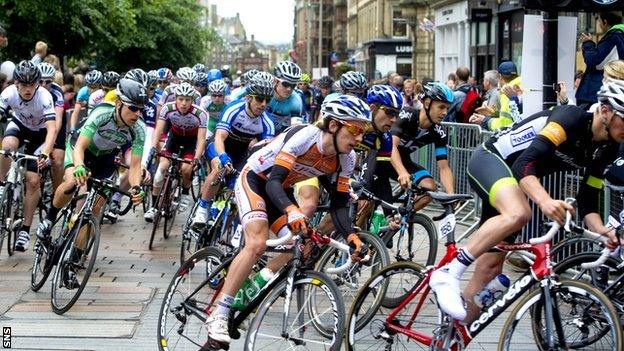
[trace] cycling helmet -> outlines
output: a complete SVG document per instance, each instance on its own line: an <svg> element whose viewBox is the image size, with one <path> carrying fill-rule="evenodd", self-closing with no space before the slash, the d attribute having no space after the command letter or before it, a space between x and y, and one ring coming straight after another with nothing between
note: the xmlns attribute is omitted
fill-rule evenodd
<svg viewBox="0 0 624 351"><path fill-rule="evenodd" d="M237 88L241 86L241 78L239 77L235 79L234 79L232 83L232 86L235 88Z"/></svg>
<svg viewBox="0 0 624 351"><path fill-rule="evenodd" d="M38 83L41 77L41 72L34 63L28 60L23 60L16 66L13 72L13 79L18 82L27 84Z"/></svg>
<svg viewBox="0 0 624 351"><path fill-rule="evenodd" d="M274 92L275 85L274 84L274 76L267 72L260 72L252 77L247 88L247 93L251 95L268 96L272 96Z"/></svg>
<svg viewBox="0 0 624 351"><path fill-rule="evenodd" d="M445 102L451 104L454 100L454 95L452 91L449 87L444 84L440 83L428 83L424 88L425 92L424 93L424 98L430 98L431 100L435 100Z"/></svg>
<svg viewBox="0 0 624 351"><path fill-rule="evenodd" d="M138 67L127 72L124 76L125 79L130 79L139 83L147 87L150 85L149 82L149 77L147 73Z"/></svg>
<svg viewBox="0 0 624 351"><path fill-rule="evenodd" d="M168 68L161 68L157 70L158 80L158 81L171 80L173 77L173 75L170 69Z"/></svg>
<svg viewBox="0 0 624 351"><path fill-rule="evenodd" d="M366 79L363 73L356 71L350 71L343 74L340 79L340 84L341 88L345 91L362 90L366 89L367 85Z"/></svg>
<svg viewBox="0 0 624 351"><path fill-rule="evenodd" d="M223 80L215 80L210 83L208 87L208 90L210 94L225 94L227 89L227 86Z"/></svg>
<svg viewBox="0 0 624 351"><path fill-rule="evenodd" d="M174 93L176 97L183 96L193 97L198 93L195 89L190 83L186 82L182 82L175 87L174 92Z"/></svg>
<svg viewBox="0 0 624 351"><path fill-rule="evenodd" d="M222 78L222 74L220 70L213 68L208 71L208 78L209 82L211 82L215 80L220 79Z"/></svg>
<svg viewBox="0 0 624 351"><path fill-rule="evenodd" d="M334 81L330 76L322 76L318 81L318 86L321 88L329 88L333 85Z"/></svg>
<svg viewBox="0 0 624 351"><path fill-rule="evenodd" d="M139 108L143 108L148 101L148 96L146 88L141 84L133 80L123 78L120 79L115 92L119 100L121 100L124 104L134 106Z"/></svg>
<svg viewBox="0 0 624 351"><path fill-rule="evenodd" d="M397 109L401 108L403 104L403 100L401 95L399 91L395 88L391 86L387 85L373 85L368 91L366 98L366 102L369 104L381 105Z"/></svg>
<svg viewBox="0 0 624 351"><path fill-rule="evenodd" d="M181 67L176 73L176 78L180 80L180 81L189 82L190 84L194 84L197 79L197 73L190 68L188 67Z"/></svg>
<svg viewBox="0 0 624 351"><path fill-rule="evenodd" d="M40 70L42 79L43 78L54 78L56 71L56 70L53 65L50 64L46 62L43 62L38 65L38 69Z"/></svg>
<svg viewBox="0 0 624 351"><path fill-rule="evenodd" d="M197 72L196 86L203 87L208 87L209 84L207 75L206 73L202 71L203 72Z"/></svg>
<svg viewBox="0 0 624 351"><path fill-rule="evenodd" d="M307 73L303 73L301 76L301 82L303 83L307 83L308 85L311 81L311 78L310 77Z"/></svg>
<svg viewBox="0 0 624 351"><path fill-rule="evenodd" d="M321 109L322 115L326 118L331 118L343 121L355 121L371 123L371 111L369 106L365 102L358 98L353 96L342 94L338 94L327 97L322 104Z"/></svg>
<svg viewBox="0 0 624 351"><path fill-rule="evenodd" d="M115 87L119 82L121 77L120 76L117 72L111 71L107 71L109 72L104 73L102 79L102 85L108 87Z"/></svg>
<svg viewBox="0 0 624 351"><path fill-rule="evenodd" d="M148 83L145 87L149 87L155 84L158 80L159 76L158 77L158 72L155 70L149 70L151 71L147 72L148 78Z"/></svg>
<svg viewBox="0 0 624 351"><path fill-rule="evenodd" d="M291 61L282 61L278 62L274 70L275 77L279 79L293 84L297 84L301 79L302 72L299 66L295 63Z"/></svg>
<svg viewBox="0 0 624 351"><path fill-rule="evenodd" d="M85 75L85 80L87 84L87 85L91 86L92 85L98 85L102 83L103 76L101 72L97 70L92 70Z"/></svg>
<svg viewBox="0 0 624 351"><path fill-rule="evenodd" d="M13 73L15 68L15 64L11 61L4 61L0 66L0 72L5 74L8 77L13 77Z"/></svg>
<svg viewBox="0 0 624 351"><path fill-rule="evenodd" d="M249 83L252 77L256 75L259 71L255 69L250 69L249 71L245 72L242 77L242 83L247 84Z"/></svg>
<svg viewBox="0 0 624 351"><path fill-rule="evenodd" d="M624 113L624 80L620 80L611 78L608 78L597 93L598 101L604 104L608 104L615 110L621 113Z"/></svg>
<svg viewBox="0 0 624 351"><path fill-rule="evenodd" d="M200 72L205 73L206 68L204 64L200 63L196 63L192 68L195 72L200 73Z"/></svg>

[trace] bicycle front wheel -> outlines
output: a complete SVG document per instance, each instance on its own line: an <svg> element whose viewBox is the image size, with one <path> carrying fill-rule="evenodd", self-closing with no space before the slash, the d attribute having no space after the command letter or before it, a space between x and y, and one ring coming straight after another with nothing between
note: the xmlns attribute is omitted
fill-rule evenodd
<svg viewBox="0 0 624 351"><path fill-rule="evenodd" d="M416 262L424 266L427 266L435 264L438 243L437 238L437 231L433 222L430 218L420 213L416 213L409 219L408 224L407 231L397 231L391 235L385 236L384 239L392 261L404 261L408 260Z"/></svg>
<svg viewBox="0 0 624 351"><path fill-rule="evenodd" d="M51 296L51 302L53 311L59 315L68 311L76 302L85 288L96 261L100 238L100 227L98 221L93 215L78 221L76 225L72 230L78 231L71 235L71 240L67 241L56 267L52 283ZM85 238L84 247L80 248L76 244L78 236Z"/></svg>
<svg viewBox="0 0 624 351"><path fill-rule="evenodd" d="M552 308L555 316L551 322L554 327L558 322L561 327L559 331L555 329L552 336L556 350L580 349L587 350L607 350L622 351L624 347L622 336L622 327L617 313L609 299L599 290L584 282L569 280L562 280L551 291L554 304ZM546 326L544 297L540 288L531 292L521 299L511 313L503 328L497 350L511 350L515 351L530 350L550 350Z"/></svg>
<svg viewBox="0 0 624 351"><path fill-rule="evenodd" d="M287 280L281 281L263 301L249 327L245 342L245 350L275 350L306 349L339 350L344 332L345 314L344 303L340 295L340 291L332 279L324 274L312 271L306 271L295 277L291 301L286 301ZM327 337L308 325L314 320L321 325L333 326L331 334ZM308 312L310 303L318 304L314 308L316 314L311 316ZM288 304L290 307L284 324L285 308Z"/></svg>
<svg viewBox="0 0 624 351"><path fill-rule="evenodd" d="M197 252L184 262L173 277L165 294L158 319L158 343L160 351L179 350L195 350L203 346L207 339L207 331L203 326L206 319L216 305L217 299L225 278L226 271L229 266L229 262L221 266L223 254L219 249L208 247Z"/></svg>

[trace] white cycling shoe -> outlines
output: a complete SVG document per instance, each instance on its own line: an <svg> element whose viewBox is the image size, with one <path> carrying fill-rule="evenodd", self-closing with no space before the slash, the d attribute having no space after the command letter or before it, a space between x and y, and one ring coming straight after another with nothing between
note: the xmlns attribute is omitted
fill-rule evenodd
<svg viewBox="0 0 624 351"><path fill-rule="evenodd" d="M448 267L443 267L436 270L432 273L429 283L429 285L434 293L435 293L438 304L441 310L456 320L461 321L465 319L467 313L464 304L461 294L460 280L448 272Z"/></svg>

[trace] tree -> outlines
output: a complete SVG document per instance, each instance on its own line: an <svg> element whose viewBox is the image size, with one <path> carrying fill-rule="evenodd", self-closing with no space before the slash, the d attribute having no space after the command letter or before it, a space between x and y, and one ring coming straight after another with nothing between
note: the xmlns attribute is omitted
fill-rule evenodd
<svg viewBox="0 0 624 351"><path fill-rule="evenodd" d="M344 62L343 62L336 64L336 66L334 68L334 74L337 79L339 79L342 75L343 74L349 71L351 71L355 70L354 67Z"/></svg>
<svg viewBox="0 0 624 351"><path fill-rule="evenodd" d="M29 58L36 41L42 40L48 43L51 52L60 57L71 57L93 63L101 70L112 70L123 71L135 67L150 69L164 66L174 68L203 61L206 50L210 50L220 39L212 29L203 28L198 25L203 8L194 0L81 0L54 1L36 0L0 0L4 11L0 13L0 22L4 23L9 35L10 44L5 54L14 60Z"/></svg>

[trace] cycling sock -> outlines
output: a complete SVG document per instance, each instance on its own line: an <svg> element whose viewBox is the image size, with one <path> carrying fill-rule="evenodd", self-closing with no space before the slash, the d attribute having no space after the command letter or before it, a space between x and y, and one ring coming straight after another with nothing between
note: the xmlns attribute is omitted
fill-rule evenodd
<svg viewBox="0 0 624 351"><path fill-rule="evenodd" d="M48 210L47 219L51 221L52 222L56 221L57 216L61 209L60 208L56 208L54 205L50 205Z"/></svg>
<svg viewBox="0 0 624 351"><path fill-rule="evenodd" d="M204 209L208 209L211 205L211 202L202 198L200 198L199 201L199 206Z"/></svg>
<svg viewBox="0 0 624 351"><path fill-rule="evenodd" d="M448 265L448 273L459 279L470 264L472 264L475 260L474 256L466 249L464 248L459 250L457 257L451 261Z"/></svg>
<svg viewBox="0 0 624 351"><path fill-rule="evenodd" d="M183 187L182 190L182 194L185 195L189 195L189 193L190 187Z"/></svg>
<svg viewBox="0 0 624 351"><path fill-rule="evenodd" d="M218 314L228 316L232 304L234 300L234 297L226 294L222 294L217 303L217 308L214 313Z"/></svg>
<svg viewBox="0 0 624 351"><path fill-rule="evenodd" d="M21 231L26 231L24 232L30 233L30 226L22 225L21 227Z"/></svg>

